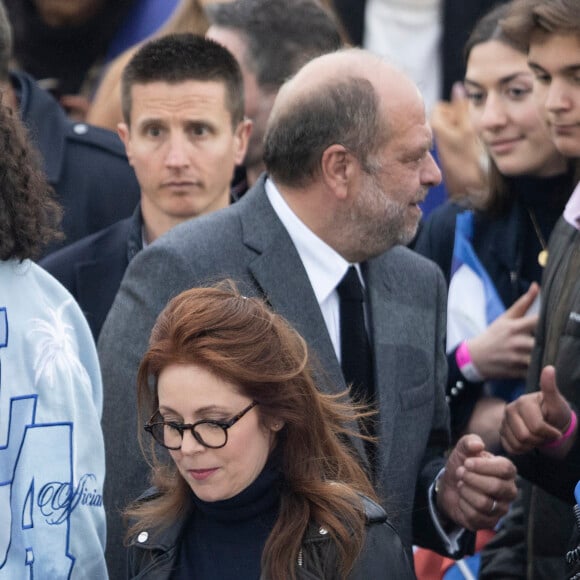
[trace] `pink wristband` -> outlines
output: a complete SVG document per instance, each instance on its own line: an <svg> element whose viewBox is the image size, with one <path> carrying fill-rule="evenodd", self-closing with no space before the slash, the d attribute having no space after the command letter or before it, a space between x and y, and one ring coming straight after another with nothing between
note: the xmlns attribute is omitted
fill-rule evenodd
<svg viewBox="0 0 580 580"><path fill-rule="evenodd" d="M571 416L569 425L565 432L558 438L555 440L543 445L541 449L551 449L556 448L563 444L574 432L576 428L577 424L577 416L574 410L571 411Z"/></svg>
<svg viewBox="0 0 580 580"><path fill-rule="evenodd" d="M463 341L456 350L455 357L457 364L462 374L468 381L475 382L481 382L483 378L472 361L470 353L466 341Z"/></svg>

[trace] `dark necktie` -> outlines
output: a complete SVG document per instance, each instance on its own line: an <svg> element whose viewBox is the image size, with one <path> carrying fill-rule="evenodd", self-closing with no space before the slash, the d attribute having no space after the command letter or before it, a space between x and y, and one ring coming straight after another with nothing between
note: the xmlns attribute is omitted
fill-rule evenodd
<svg viewBox="0 0 580 580"><path fill-rule="evenodd" d="M366 329L364 311L364 291L355 267L351 266L337 287L340 303L341 366L345 380L349 386L353 400L359 403L366 403L369 407L374 408L374 377L372 353ZM376 467L376 446L374 442L365 440L364 443L370 468L369 476L374 479ZM360 422L361 432L374 437L377 433L374 424L376 417L371 417Z"/></svg>
<svg viewBox="0 0 580 580"><path fill-rule="evenodd" d="M341 365L346 382L350 385L353 398L359 402L373 403L374 389L372 354L366 329L364 311L364 291L357 272L354 266L350 266L343 278L337 286L340 302Z"/></svg>

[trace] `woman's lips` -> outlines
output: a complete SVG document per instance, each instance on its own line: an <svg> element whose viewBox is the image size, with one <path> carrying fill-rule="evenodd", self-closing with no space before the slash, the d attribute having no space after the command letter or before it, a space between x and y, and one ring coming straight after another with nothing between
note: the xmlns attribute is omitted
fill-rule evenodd
<svg viewBox="0 0 580 580"><path fill-rule="evenodd" d="M517 137L516 138L504 139L494 141L488 144L489 149L496 153L502 153L511 151L515 145L521 141L521 138Z"/></svg>
<svg viewBox="0 0 580 580"><path fill-rule="evenodd" d="M210 468L208 469L194 469L188 470L189 475L196 481L202 481L207 479L213 475L219 468Z"/></svg>
<svg viewBox="0 0 580 580"><path fill-rule="evenodd" d="M578 128L578 124L552 124L552 128L553 134L560 135L568 135L574 132Z"/></svg>

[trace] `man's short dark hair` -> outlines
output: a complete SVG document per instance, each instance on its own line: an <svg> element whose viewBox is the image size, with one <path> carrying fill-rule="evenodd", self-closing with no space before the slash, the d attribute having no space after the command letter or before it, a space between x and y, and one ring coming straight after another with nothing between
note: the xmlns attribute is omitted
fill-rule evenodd
<svg viewBox="0 0 580 580"><path fill-rule="evenodd" d="M132 104L131 90L134 85L161 82L176 84L189 81L213 81L222 82L226 89L226 106L231 115L234 129L244 118L244 95L242 75L237 61L223 46L209 39L191 34L172 34L146 43L138 50L124 69L121 83L122 109L125 122L129 125Z"/></svg>
<svg viewBox="0 0 580 580"><path fill-rule="evenodd" d="M377 168L372 156L387 142L388 134L386 120L380 109L380 100L371 82L364 78L351 77L329 83L304 93L290 102L280 111L275 110L270 120L264 142L264 162L270 175L281 184L294 187L304 186L318 174L323 152L333 144L341 144L359 161L366 172L373 173Z"/></svg>
<svg viewBox="0 0 580 580"><path fill-rule="evenodd" d="M528 50L531 36L536 32L541 32L549 34L555 34L574 35L580 38L580 2L576 0L515 0L510 5L509 14L501 24L506 32L517 39Z"/></svg>
<svg viewBox="0 0 580 580"><path fill-rule="evenodd" d="M209 5L206 10L211 25L234 30L244 36L247 41L247 50L243 64L256 75L258 84L262 89L275 91L307 62L318 56L340 49L343 45L336 18L315 0L236 0L236 1Z"/></svg>

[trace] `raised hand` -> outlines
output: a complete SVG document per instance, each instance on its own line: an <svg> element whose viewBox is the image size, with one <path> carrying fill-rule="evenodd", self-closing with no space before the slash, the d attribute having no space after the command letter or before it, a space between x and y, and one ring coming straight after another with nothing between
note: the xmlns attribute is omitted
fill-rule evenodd
<svg viewBox="0 0 580 580"><path fill-rule="evenodd" d="M507 310L500 316L481 334L468 340L467 344L473 363L484 379L525 378L529 364L534 343L534 334L538 319L538 314L526 314L538 296L540 290L538 284L532 283L527 292L523 295Z"/></svg>
<svg viewBox="0 0 580 580"><path fill-rule="evenodd" d="M575 440L576 432L560 445L556 447L545 448L544 446L551 443L560 438L570 425L572 414L570 406L557 387L555 370L553 366L548 366L543 369L540 379L540 391L523 395L506 407L500 433L501 442L504 449L510 453L517 454L525 453L535 448L539 448L542 452L559 457L565 456Z"/></svg>
<svg viewBox="0 0 580 580"><path fill-rule="evenodd" d="M481 158L486 156L484 149L470 121L467 109L468 103L465 97L465 90L461 83L456 83L453 88L451 102L441 101L435 104L431 115L430 122L435 136L439 158L447 190L452 200L458 201L462 198L468 197L475 205L479 205L486 196L487 188L487 179L486 172L481 163Z"/></svg>

